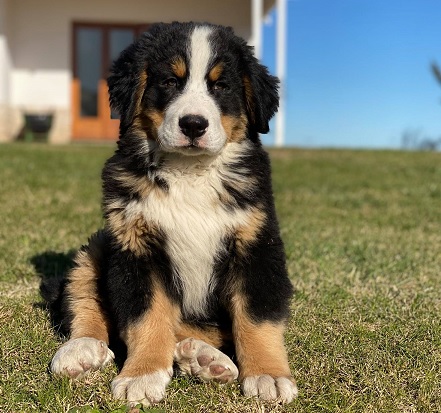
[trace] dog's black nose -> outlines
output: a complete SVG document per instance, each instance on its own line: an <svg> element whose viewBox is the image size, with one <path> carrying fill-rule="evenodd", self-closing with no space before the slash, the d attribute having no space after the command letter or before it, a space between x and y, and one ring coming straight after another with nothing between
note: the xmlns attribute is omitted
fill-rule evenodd
<svg viewBox="0 0 441 413"><path fill-rule="evenodd" d="M187 136L192 140L201 137L205 132L209 124L208 120L202 116L198 115L186 115L179 119L179 126L183 134Z"/></svg>

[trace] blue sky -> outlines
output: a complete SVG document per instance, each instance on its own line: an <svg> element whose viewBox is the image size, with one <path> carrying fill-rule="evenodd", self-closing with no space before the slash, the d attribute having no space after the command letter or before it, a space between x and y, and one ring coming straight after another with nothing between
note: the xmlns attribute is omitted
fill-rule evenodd
<svg viewBox="0 0 441 413"><path fill-rule="evenodd" d="M322 147L401 148L403 131L415 131L420 137L441 138L441 86L435 79L430 69L431 61L437 61L441 67L441 0L288 0L288 39L286 93L286 144L295 146ZM263 61L274 74L275 68L275 27L277 17L273 11L263 28ZM271 134L263 139L268 145L274 141Z"/></svg>

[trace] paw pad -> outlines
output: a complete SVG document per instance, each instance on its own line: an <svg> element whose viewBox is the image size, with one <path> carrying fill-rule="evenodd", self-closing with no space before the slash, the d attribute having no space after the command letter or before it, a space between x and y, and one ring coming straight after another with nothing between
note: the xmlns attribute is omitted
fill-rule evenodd
<svg viewBox="0 0 441 413"><path fill-rule="evenodd" d="M178 364L182 372L198 377L204 381L215 381L221 383L228 383L234 381L238 376L238 369L229 357L217 349L200 340L189 338L177 344L175 352L175 360Z"/></svg>

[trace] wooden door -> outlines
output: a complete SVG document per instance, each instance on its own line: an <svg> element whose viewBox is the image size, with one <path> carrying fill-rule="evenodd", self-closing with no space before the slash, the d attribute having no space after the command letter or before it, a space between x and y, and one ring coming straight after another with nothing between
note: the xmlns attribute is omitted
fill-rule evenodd
<svg viewBox="0 0 441 413"><path fill-rule="evenodd" d="M74 77L72 83L72 136L74 140L114 140L118 139L119 119L112 119L109 103L109 99L106 80L112 61L116 59L121 51L134 41L137 36L149 26L145 25L122 25L108 24L74 23L73 28L73 69Z"/></svg>

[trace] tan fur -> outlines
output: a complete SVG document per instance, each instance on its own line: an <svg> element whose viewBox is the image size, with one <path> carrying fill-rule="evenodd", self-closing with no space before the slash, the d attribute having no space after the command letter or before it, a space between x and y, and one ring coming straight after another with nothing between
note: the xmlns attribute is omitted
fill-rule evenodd
<svg viewBox="0 0 441 413"><path fill-rule="evenodd" d="M147 177L141 177L137 176L127 171L119 171L114 174L114 178L120 182L125 188L129 189L131 193L135 193L142 198L146 198L152 191L156 191L160 192L155 184Z"/></svg>
<svg viewBox="0 0 441 413"><path fill-rule="evenodd" d="M134 377L155 372L156 371L162 369L166 370L170 369L173 363L173 357L176 341L174 333L179 322L180 314L179 310L169 299L162 288L156 283L154 288L154 292L151 305L143 317L137 322L129 326L122 336L127 346L128 356L119 377Z"/></svg>
<svg viewBox="0 0 441 413"><path fill-rule="evenodd" d="M122 186L130 191L130 193L138 195L143 200L153 193L155 197L160 197L164 196L164 190L155 182L147 176L137 176L119 166L113 166L113 178L119 182ZM115 209L124 209L126 205L116 199L115 201L109 204L105 205L105 211L110 212Z"/></svg>
<svg viewBox="0 0 441 413"><path fill-rule="evenodd" d="M141 106L142 99L145 89L147 82L147 74L146 69L139 74L139 83L134 95L134 99L136 102L136 107L135 114L134 112L135 118L140 113L142 109L142 104Z"/></svg>
<svg viewBox="0 0 441 413"><path fill-rule="evenodd" d="M151 109L143 112L141 107L140 108L132 123L131 128L131 133L139 134L142 139L148 138L153 140L157 140L157 131L159 127L162 123L164 119L164 114L163 112Z"/></svg>
<svg viewBox="0 0 441 413"><path fill-rule="evenodd" d="M108 345L109 341L108 330L109 332L109 321L105 315L100 303L97 288L97 278L100 271L99 264L103 247L103 232L98 232L89 240L89 251L80 251L75 260L77 266L70 272L69 277L70 281L66 287L67 295L71 303L71 310L74 315L71 326L71 339L86 337L90 337L105 341Z"/></svg>
<svg viewBox="0 0 441 413"><path fill-rule="evenodd" d="M185 62L181 57L177 57L173 62L171 65L173 72L177 77L181 78L185 78L185 77L187 73L187 67Z"/></svg>
<svg viewBox="0 0 441 413"><path fill-rule="evenodd" d="M236 231L236 238L237 240L236 245L240 253L245 254L246 252L246 247L257 239L257 237L261 230L266 220L266 214L262 208L257 207L252 209L252 214L247 223L247 224L240 226Z"/></svg>
<svg viewBox="0 0 441 413"><path fill-rule="evenodd" d="M283 323L255 322L249 318L246 308L246 302L243 296L239 294L235 294L232 301L233 321L233 332L240 375L240 379L251 376L255 376L267 374L273 377L291 377L283 335L285 327Z"/></svg>
<svg viewBox="0 0 441 413"><path fill-rule="evenodd" d="M244 76L243 81L243 83L245 91L245 98L247 110L249 114L251 122L254 123L255 121L255 109L254 96L253 89L251 83L251 81L248 76Z"/></svg>
<svg viewBox="0 0 441 413"><path fill-rule="evenodd" d="M183 323L178 326L176 333L176 337L178 342L179 342L187 338L193 338L201 340L210 345L216 348L220 348L224 344L229 341L232 341L232 337L231 333L224 332L219 329L215 327L211 327L203 328L196 326L184 323Z"/></svg>
<svg viewBox="0 0 441 413"><path fill-rule="evenodd" d="M160 127L164 120L165 115L164 114L163 112L151 109L145 113L146 116L151 122L153 126L157 129Z"/></svg>
<svg viewBox="0 0 441 413"><path fill-rule="evenodd" d="M139 74L139 80L137 88L134 93L133 98L136 103L135 107L133 120L130 129L131 133L136 133L137 131L142 132L149 132L148 127L145 120L145 116L143 113L142 100L147 83L147 74L146 69Z"/></svg>
<svg viewBox="0 0 441 413"><path fill-rule="evenodd" d="M140 214L133 216L127 216L125 209L118 209L114 208L108 215L108 227L118 241L123 251L129 250L137 256L148 255L151 253L147 244L153 242L158 238L159 230L154 224L150 223L148 224Z"/></svg>
<svg viewBox="0 0 441 413"><path fill-rule="evenodd" d="M243 113L240 117L236 117L228 115L222 115L221 120L222 126L226 133L228 142L240 142L244 140L246 136L247 120L246 116Z"/></svg>
<svg viewBox="0 0 441 413"><path fill-rule="evenodd" d="M208 74L208 79L212 82L216 82L220 77L223 71L223 65L222 63L218 63L212 68Z"/></svg>

